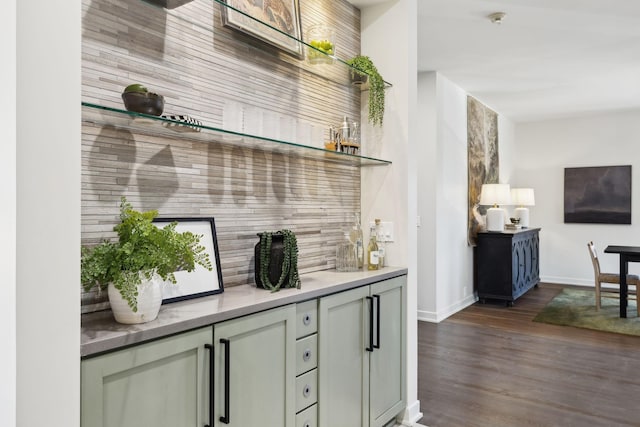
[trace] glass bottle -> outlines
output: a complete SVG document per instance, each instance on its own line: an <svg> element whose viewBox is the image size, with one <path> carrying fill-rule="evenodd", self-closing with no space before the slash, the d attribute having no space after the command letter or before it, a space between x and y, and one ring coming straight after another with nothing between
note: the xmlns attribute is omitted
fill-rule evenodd
<svg viewBox="0 0 640 427"><path fill-rule="evenodd" d="M386 251L386 246L385 241L384 231L382 227L380 219L375 219L375 226L377 243L378 247L379 259L379 268L385 267Z"/></svg>
<svg viewBox="0 0 640 427"><path fill-rule="evenodd" d="M336 248L336 270L342 272L350 272L358 270L356 248L354 244L352 243L349 232L345 232L343 241L338 244Z"/></svg>
<svg viewBox="0 0 640 427"><path fill-rule="evenodd" d="M359 269L362 269L364 265L364 251L363 234L360 221L360 214L361 213L357 212L354 214L355 218L355 223L352 230L351 229L350 238L351 242L354 244L356 253L357 261L357 265Z"/></svg>
<svg viewBox="0 0 640 427"><path fill-rule="evenodd" d="M368 270L379 270L379 256L378 247L377 243L375 226L370 226L370 240L367 248L367 252Z"/></svg>
<svg viewBox="0 0 640 427"><path fill-rule="evenodd" d="M329 126L329 132L328 139L326 140L324 145L326 150L335 151L336 149L336 145L335 132L333 126Z"/></svg>

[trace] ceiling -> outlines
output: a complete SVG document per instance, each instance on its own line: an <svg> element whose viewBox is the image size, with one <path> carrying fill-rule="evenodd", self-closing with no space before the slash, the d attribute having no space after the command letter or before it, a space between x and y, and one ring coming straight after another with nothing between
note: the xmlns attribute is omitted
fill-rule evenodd
<svg viewBox="0 0 640 427"><path fill-rule="evenodd" d="M640 0L417 0L418 6L418 71L436 71L501 114L516 122L541 120L599 112L640 108ZM507 13L501 25L490 23L488 15L498 11ZM382 0L355 0L351 2L361 8L385 2Z"/></svg>

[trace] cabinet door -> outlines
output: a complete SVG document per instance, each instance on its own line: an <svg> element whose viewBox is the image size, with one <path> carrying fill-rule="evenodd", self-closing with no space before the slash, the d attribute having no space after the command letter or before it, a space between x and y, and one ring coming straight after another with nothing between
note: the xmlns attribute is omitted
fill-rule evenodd
<svg viewBox="0 0 640 427"><path fill-rule="evenodd" d="M295 427L295 369L296 365L295 354L296 339L295 330L296 308L292 305L224 322L214 325L214 342L215 346L214 367L215 372L214 411L214 426L228 425L240 427L261 426Z"/></svg>
<svg viewBox="0 0 640 427"><path fill-rule="evenodd" d="M208 327L85 360L81 364L81 427L134 427L147 426L170 427L182 426L189 427L200 427L209 422L208 406L210 353L204 346L212 342L212 328Z"/></svg>
<svg viewBox="0 0 640 427"><path fill-rule="evenodd" d="M369 321L370 301L366 298L369 294L369 287L363 287L321 298L319 305L319 388L319 426L326 427L348 426L355 427L368 426L369 388L369 359L365 347L373 345L369 341Z"/></svg>
<svg viewBox="0 0 640 427"><path fill-rule="evenodd" d="M406 306L406 276L401 276L371 285L371 295L374 299L375 344L374 349L370 354L370 426L377 427L385 425L405 408L405 352L406 318L405 314Z"/></svg>

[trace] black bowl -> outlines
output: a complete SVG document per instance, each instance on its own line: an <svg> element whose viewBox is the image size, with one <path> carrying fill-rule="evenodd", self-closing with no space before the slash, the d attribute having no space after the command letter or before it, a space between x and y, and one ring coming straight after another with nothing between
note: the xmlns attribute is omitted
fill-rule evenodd
<svg viewBox="0 0 640 427"><path fill-rule="evenodd" d="M130 111L158 116L162 114L164 106L164 97L155 93L147 92L126 92L121 94L126 109Z"/></svg>

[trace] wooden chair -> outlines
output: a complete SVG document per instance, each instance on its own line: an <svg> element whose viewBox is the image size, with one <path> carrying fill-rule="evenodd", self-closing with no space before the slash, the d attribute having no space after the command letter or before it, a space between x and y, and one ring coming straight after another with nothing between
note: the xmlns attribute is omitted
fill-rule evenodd
<svg viewBox="0 0 640 427"><path fill-rule="evenodd" d="M596 310L599 310L601 306L601 283L616 284L620 285L620 275L617 273L601 273L599 261L594 243L589 241L588 247L594 270L595 280L595 290ZM627 286L635 286L636 294L635 296L638 316L640 318L640 305L637 298L640 282L640 278L636 275L627 274ZM634 296L628 294L629 297Z"/></svg>

